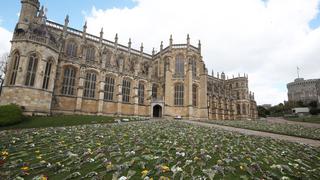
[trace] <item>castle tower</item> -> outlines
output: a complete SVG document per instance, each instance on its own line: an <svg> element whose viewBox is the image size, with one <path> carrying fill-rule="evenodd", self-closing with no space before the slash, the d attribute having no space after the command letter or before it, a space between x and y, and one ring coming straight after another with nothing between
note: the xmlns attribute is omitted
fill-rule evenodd
<svg viewBox="0 0 320 180"><path fill-rule="evenodd" d="M20 18L13 36L11 50L9 55L6 76L0 100L0 105L9 104L16 104L23 107L27 114L48 114L50 113L57 67L60 47L59 34L52 31L42 23L43 9L41 11L40 16L37 16L38 10L40 5L38 0L21 0L22 5Z"/></svg>
<svg viewBox="0 0 320 180"><path fill-rule="evenodd" d="M17 26L18 29L22 29L25 30L27 29L29 24L33 22L34 18L36 17L39 10L40 4L38 0L22 0L21 3L22 5L20 13L19 20Z"/></svg>

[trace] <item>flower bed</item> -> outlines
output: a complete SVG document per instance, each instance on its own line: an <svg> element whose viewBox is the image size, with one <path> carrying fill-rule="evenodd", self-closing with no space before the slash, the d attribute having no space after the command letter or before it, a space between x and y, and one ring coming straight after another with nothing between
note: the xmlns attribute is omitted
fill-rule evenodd
<svg viewBox="0 0 320 180"><path fill-rule="evenodd" d="M320 128L317 128L305 127L301 125L282 123L273 123L260 120L253 121L243 120L205 120L207 121L202 121L204 122L216 124L221 125L230 126L240 128L255 130L274 133L293 136L306 138L320 140Z"/></svg>
<svg viewBox="0 0 320 180"><path fill-rule="evenodd" d="M251 179L255 177L262 179L320 179L320 149L288 142L259 137L247 136L236 133L224 131L217 129L197 126L175 121L151 121L145 122L114 124L102 124L55 128L0 131L1 158L0 165L0 179L24 178L29 179L89 179L93 178L102 179L118 179L122 180L129 179L199 179L203 178L212 179Z"/></svg>

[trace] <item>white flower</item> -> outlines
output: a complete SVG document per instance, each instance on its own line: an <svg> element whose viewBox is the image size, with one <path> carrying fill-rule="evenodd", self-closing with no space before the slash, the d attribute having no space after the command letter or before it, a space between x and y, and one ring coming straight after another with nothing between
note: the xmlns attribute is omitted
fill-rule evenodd
<svg viewBox="0 0 320 180"><path fill-rule="evenodd" d="M124 176L122 176L117 180L127 180L128 178Z"/></svg>

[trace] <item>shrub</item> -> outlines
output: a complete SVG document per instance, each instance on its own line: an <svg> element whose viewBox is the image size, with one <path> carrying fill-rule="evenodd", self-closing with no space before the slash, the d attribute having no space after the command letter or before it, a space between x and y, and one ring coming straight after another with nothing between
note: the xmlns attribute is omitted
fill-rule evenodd
<svg viewBox="0 0 320 180"><path fill-rule="evenodd" d="M320 109L315 108L311 108L309 112L310 112L311 115L318 115L320 113Z"/></svg>
<svg viewBox="0 0 320 180"><path fill-rule="evenodd" d="M0 126L6 126L16 124L21 122L22 121L23 121L24 116L23 116L21 108L19 106L12 104L10 105L8 105L0 106Z"/></svg>

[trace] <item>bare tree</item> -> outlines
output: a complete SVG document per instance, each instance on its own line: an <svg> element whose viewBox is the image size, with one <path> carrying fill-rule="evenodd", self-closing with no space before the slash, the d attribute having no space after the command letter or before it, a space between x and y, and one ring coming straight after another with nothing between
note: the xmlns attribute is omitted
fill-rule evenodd
<svg viewBox="0 0 320 180"><path fill-rule="evenodd" d="M2 54L2 55L0 59L0 96L1 94L3 85L6 72L7 63L8 61L8 57L9 53L6 53Z"/></svg>

